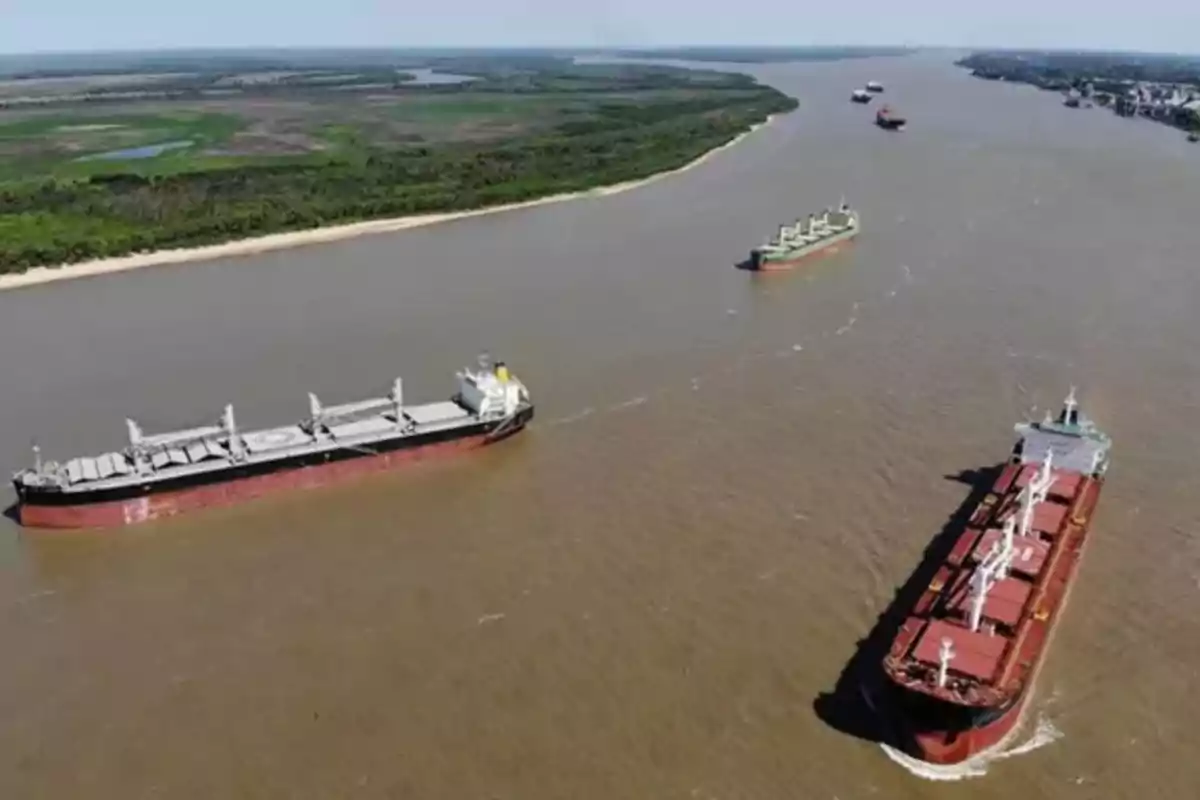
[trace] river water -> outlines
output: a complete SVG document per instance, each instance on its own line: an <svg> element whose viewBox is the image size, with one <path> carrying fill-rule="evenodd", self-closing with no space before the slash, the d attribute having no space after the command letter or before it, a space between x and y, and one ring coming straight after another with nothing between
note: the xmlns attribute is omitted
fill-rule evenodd
<svg viewBox="0 0 1200 800"><path fill-rule="evenodd" d="M409 397L436 400L453 390L453 371L486 347L534 389L539 418L527 434L477 455L343 487L99 535L23 536L5 519L0 537L0 797L703 798L1096 798L1189 797L1197 784L1200 556L1192 462L1198 455L1200 152L1176 131L1095 111L1070 110L1032 88L976 81L937 56L752 68L757 76L801 98L801 108L694 170L626 193L269 255L154 269L0 293L0 463L23 464L33 436L49 456L120 445L127 414L149 430L210 420L231 400L244 426L303 416L309 389L330 403L384 390L402 373ZM913 776L822 703L894 592L971 488L952 477L1004 458L1017 420L1056 405L1071 383L1117 445L1090 552L1030 708L1027 753L990 764L965 785ZM730 266L781 221L838 202L843 195L862 209L866 231L856 250L794 273L760 281ZM899 135L877 130L848 92L874 78L912 124Z"/></svg>

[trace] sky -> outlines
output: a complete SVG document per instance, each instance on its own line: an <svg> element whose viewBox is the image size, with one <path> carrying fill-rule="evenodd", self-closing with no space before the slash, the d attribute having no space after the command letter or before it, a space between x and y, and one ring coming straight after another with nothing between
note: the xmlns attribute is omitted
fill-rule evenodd
<svg viewBox="0 0 1200 800"><path fill-rule="evenodd" d="M640 47L699 44L807 46L813 45L901 44L926 46L1068 48L1200 53L1200 0L1140 0L1135 13L1100 11L1105 4L1082 0L1006 0L1000 4L955 0L860 0L808 3L797 0L598 0L324 0L205 0L191 3L166 0L0 0L0 53L162 49L183 47L540 46Z"/></svg>

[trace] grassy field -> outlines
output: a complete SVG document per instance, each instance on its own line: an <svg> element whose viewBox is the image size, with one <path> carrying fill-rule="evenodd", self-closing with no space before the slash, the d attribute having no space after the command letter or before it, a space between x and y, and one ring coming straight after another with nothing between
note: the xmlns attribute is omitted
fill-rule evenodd
<svg viewBox="0 0 1200 800"><path fill-rule="evenodd" d="M0 273L28 268L389 216L474 208L635 179L682 165L797 102L745 75L630 64L575 64L571 59L524 54L499 56L467 55L381 63L271 61L255 69L242 62L152 61L133 71L89 76L66 74L81 68L36 71L6 80L7 97L41 97L43 102L7 104L0 96ZM460 76L446 83L429 79L429 70ZM404 79L422 72L422 83Z"/></svg>
<svg viewBox="0 0 1200 800"><path fill-rule="evenodd" d="M42 178L73 179L125 173L149 176L304 158L316 162L333 157L352 157L375 149L456 142L486 142L531 135L600 119L606 109L616 106L659 106L702 98L709 89L697 88L573 92L555 88L510 94L494 91L359 93L348 96L332 92L315 95L145 102L95 107L0 113L0 182ZM722 94L724 101L747 97L758 89L730 89ZM145 149L162 144L181 145L157 154Z"/></svg>

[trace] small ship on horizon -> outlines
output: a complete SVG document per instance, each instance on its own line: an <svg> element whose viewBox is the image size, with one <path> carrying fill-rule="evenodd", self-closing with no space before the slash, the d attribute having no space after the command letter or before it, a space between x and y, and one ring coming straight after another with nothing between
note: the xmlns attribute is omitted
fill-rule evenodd
<svg viewBox="0 0 1200 800"><path fill-rule="evenodd" d="M886 130L903 130L907 124L907 119L896 113L890 106L885 105L877 112L875 120L876 125Z"/></svg>

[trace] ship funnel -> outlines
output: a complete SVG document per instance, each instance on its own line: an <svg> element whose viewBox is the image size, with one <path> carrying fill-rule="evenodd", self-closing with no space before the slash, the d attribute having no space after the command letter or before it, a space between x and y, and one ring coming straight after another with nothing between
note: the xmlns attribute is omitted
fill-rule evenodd
<svg viewBox="0 0 1200 800"><path fill-rule="evenodd" d="M391 399L395 405L398 420L403 401L403 383L401 378L397 377L394 381L391 393Z"/></svg>
<svg viewBox="0 0 1200 800"><path fill-rule="evenodd" d="M322 406L318 398L315 393L310 392L308 395L310 411L310 415L312 419L316 420L320 418L322 414Z"/></svg>
<svg viewBox="0 0 1200 800"><path fill-rule="evenodd" d="M34 459L34 469L35 473L40 474L42 473L42 461L40 448L36 441L32 443L32 448Z"/></svg>

